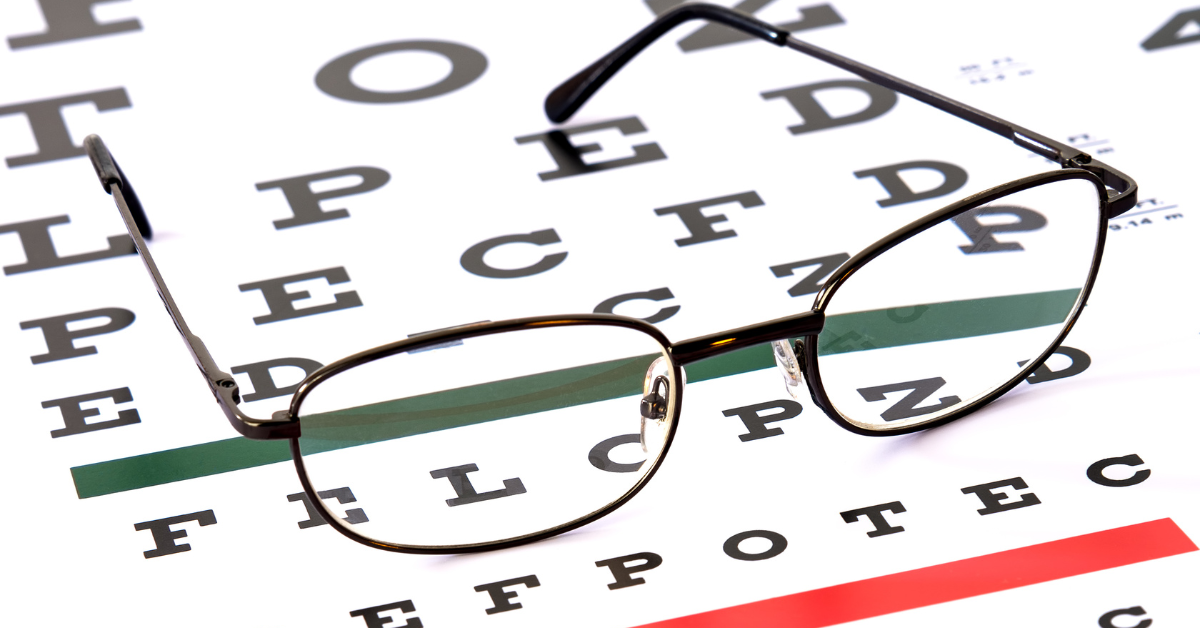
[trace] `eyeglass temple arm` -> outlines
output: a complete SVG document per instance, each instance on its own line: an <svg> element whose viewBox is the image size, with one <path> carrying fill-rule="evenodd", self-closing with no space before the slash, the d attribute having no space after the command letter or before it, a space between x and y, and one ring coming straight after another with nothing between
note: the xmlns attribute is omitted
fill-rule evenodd
<svg viewBox="0 0 1200 628"><path fill-rule="evenodd" d="M644 48L678 25L696 18L720 23L779 46L785 46L826 62L875 83L911 97L1009 139L1019 146L1036 154L1055 161L1064 167L1083 168L1099 176L1105 185L1112 189L1108 201L1109 217L1116 217L1137 204L1137 184L1132 178L1077 149L1015 125L997 117L845 57L791 37L788 32L758 19L721 6L697 3L681 5L667 12L606 55L557 87L546 97L545 110L548 118L555 123L565 122L602 86Z"/></svg>
<svg viewBox="0 0 1200 628"><path fill-rule="evenodd" d="M225 415L238 432L251 439L281 439L299 436L299 426L286 411L276 412L271 420L261 420L250 417L241 411L239 389L233 378L218 367L201 339L191 332L170 293L143 239L151 237L152 232L141 203L131 184L99 136L92 134L85 139L84 146L103 188L113 197L131 238L153 281L163 303Z"/></svg>

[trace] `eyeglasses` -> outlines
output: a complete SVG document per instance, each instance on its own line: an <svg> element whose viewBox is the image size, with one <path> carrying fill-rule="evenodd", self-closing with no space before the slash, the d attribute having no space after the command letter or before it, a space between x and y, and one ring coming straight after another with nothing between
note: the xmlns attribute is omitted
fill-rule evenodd
<svg viewBox="0 0 1200 628"><path fill-rule="evenodd" d="M906 434L959 419L1000 397L1040 366L1064 339L1083 309L1098 270L1108 220L1136 205L1136 182L1074 148L789 36L775 27L723 7L692 3L674 9L553 91L545 102L549 119L562 123L637 53L678 24L694 19L711 20L822 60L1012 140L1020 147L1059 163L1064 169L1019 179L955 202L898 230L846 261L829 277L809 312L676 343L642 320L610 315L548 316L475 324L427 333L344 358L312 373L298 386L289 406L263 421L241 411L238 387L187 326L144 243L151 231L137 194L98 136L84 142L102 185L113 198L172 318L230 423L248 439L287 439L304 491L327 522L354 541L383 549L413 553L461 553L503 548L546 538L595 521L625 503L643 488L659 468L676 434L685 380L684 366L721 355L738 360L740 372L777 366L792 397L806 386L812 399L836 424L863 436ZM370 516L341 519L321 498L346 487L370 506ZM1023 224L1019 239L1004 234L1013 217Z"/></svg>

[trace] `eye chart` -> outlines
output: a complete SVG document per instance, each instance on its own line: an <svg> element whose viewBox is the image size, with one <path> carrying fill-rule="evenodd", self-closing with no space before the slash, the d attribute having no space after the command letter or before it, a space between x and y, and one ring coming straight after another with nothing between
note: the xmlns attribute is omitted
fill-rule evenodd
<svg viewBox="0 0 1200 628"><path fill-rule="evenodd" d="M346 540L318 518L283 451L250 447L230 428L197 373L80 146L89 133L101 134L137 189L156 233L149 246L190 325L239 384L250 416L281 410L303 375L346 355L432 329L538 314L612 312L653 321L674 341L806 311L825 278L852 254L915 219L974 192L1056 166L998 137L813 59L693 21L648 48L564 125L548 123L541 106L547 93L675 4L674 0L559 2L153 2L149 0L11 0L0 7L0 259L2 404L8 453L0 464L9 497L0 538L6 575L4 625L491 627L908 626L1189 626L1200 618L1200 470L1196 391L1200 378L1194 170L1196 70L1200 65L1200 7L1169 0L1094 4L743 0L735 6L819 45L1089 152L1139 181L1140 204L1110 224L1100 277L1079 323L1043 369L983 411L931 431L890 438L859 437L832 424L809 399L791 400L773 366L689 383L677 438L658 475L632 502L594 524L537 544L475 555L417 556L377 551ZM351 522L368 520L373 506L346 488L321 495ZM508 477L475 473L480 492ZM1001 237L1016 239L1033 226L1015 223Z"/></svg>

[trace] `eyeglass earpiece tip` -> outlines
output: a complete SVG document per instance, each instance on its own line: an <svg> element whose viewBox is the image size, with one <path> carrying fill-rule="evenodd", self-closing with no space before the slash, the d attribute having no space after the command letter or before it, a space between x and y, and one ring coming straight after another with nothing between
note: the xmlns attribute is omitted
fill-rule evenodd
<svg viewBox="0 0 1200 628"><path fill-rule="evenodd" d="M562 123L569 119L583 104L604 82L606 77L600 76L599 70L607 64L609 58L605 57L571 77L553 89L547 96L544 102L544 110L549 120L555 123Z"/></svg>
<svg viewBox="0 0 1200 628"><path fill-rule="evenodd" d="M127 205L140 234L144 239L148 240L152 238L153 232L139 198L100 136L91 133L84 139L84 148L106 193L112 194L111 185L116 184L120 186Z"/></svg>
<svg viewBox="0 0 1200 628"><path fill-rule="evenodd" d="M97 134L91 134L84 139L84 148L105 192L111 194L110 186L114 183L122 184L122 178L114 160L103 141Z"/></svg>

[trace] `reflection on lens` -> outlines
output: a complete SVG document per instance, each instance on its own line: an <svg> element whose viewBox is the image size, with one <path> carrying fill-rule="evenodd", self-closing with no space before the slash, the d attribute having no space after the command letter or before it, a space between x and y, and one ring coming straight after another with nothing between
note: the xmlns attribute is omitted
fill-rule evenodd
<svg viewBox="0 0 1200 628"><path fill-rule="evenodd" d="M650 335L622 326L580 325L536 328L484 336L382 358L341 372L315 386L299 407L304 471L317 492L349 487L369 521L354 524L354 532L385 543L415 546L461 546L498 541L537 533L583 518L615 502L641 483L664 451L666 438L643 438L641 406L650 372L666 378L661 391L677 391L665 349ZM650 421L650 435L667 434L675 410L674 395L669 395L666 417Z"/></svg>
<svg viewBox="0 0 1200 628"><path fill-rule="evenodd" d="M817 341L821 382L835 410L857 426L877 430L905 428L935 420L1009 382L1028 360L1039 357L1051 346L1075 311L1093 260L1100 227L1097 186L1081 178L1051 182L1007 196L944 221L902 243L869 262L841 285L828 302L825 326Z"/></svg>

